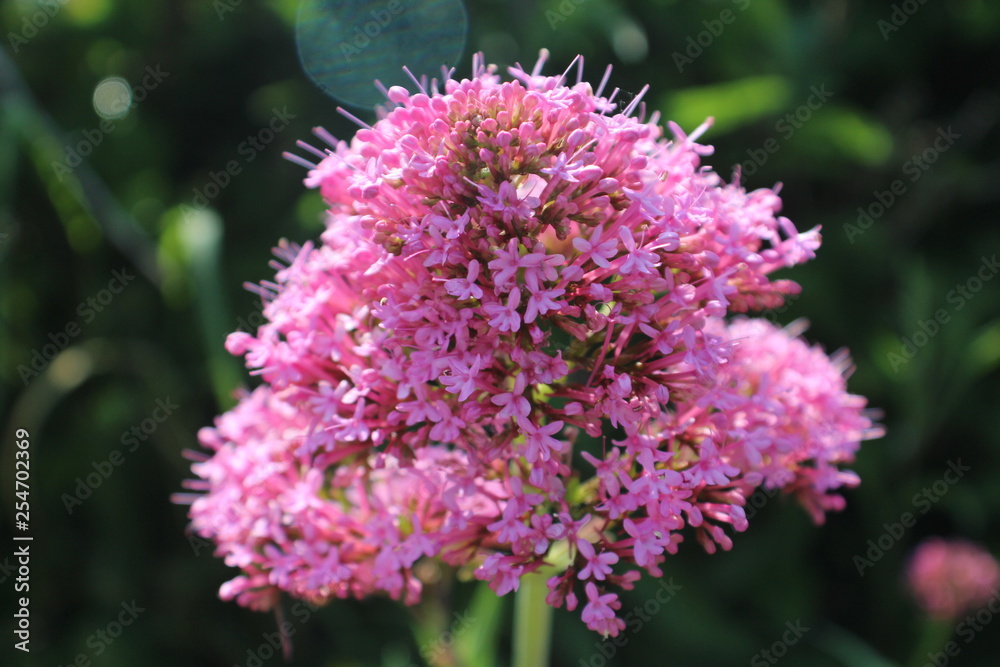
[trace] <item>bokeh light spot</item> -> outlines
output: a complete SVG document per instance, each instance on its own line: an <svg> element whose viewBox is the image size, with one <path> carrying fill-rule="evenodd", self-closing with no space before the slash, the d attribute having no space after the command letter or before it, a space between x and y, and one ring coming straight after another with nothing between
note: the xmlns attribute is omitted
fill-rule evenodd
<svg viewBox="0 0 1000 667"><path fill-rule="evenodd" d="M119 119L124 117L128 114L132 104L132 93L131 88L127 81L120 77L108 77L101 81L95 88L93 96L93 103L95 110L102 118L111 119Z"/></svg>
<svg viewBox="0 0 1000 667"><path fill-rule="evenodd" d="M73 1L64 3L66 14L71 21L77 25L83 27L91 26L99 23L107 17L113 7L113 3L108 0L71 0Z"/></svg>

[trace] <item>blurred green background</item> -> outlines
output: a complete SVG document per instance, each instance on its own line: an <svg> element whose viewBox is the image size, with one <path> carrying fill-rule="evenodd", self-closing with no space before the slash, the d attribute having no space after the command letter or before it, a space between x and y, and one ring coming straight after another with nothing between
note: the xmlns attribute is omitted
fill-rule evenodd
<svg viewBox="0 0 1000 667"><path fill-rule="evenodd" d="M730 552L709 557L691 540L663 568L682 589L606 660L576 614L556 612L552 665L772 665L763 655L797 621L810 630L780 658L783 665L906 665L923 638L924 623L900 582L906 557L920 538L937 534L967 537L1000 554L997 414L1000 403L1000 285L992 259L1000 249L998 159L1000 4L981 0L875 3L839 0L791 1L479 0L468 3L469 37L457 71L466 76L475 50L501 66L533 63L541 46L552 50L548 73L562 71L577 52L586 56L586 76L596 84L609 62L625 100L649 82L648 106L690 131L709 114L717 121L703 140L717 149L706 161L727 177L740 162L749 189L783 183L784 212L802 229L822 224L824 241L816 260L787 274L805 288L773 321L810 320L809 337L832 350L848 346L858 367L849 386L885 412L888 437L865 444L855 468L864 482L848 495L848 508L817 529L797 506L778 497L765 503ZM185 534L185 507L169 503L190 473L181 450L197 447L196 431L232 404L232 390L252 380L222 346L226 332L256 325L260 306L241 284L271 278L270 249L281 237L300 242L319 236L321 201L300 184L305 171L280 157L319 124L345 139L355 129L301 71L294 41L295 0L148 0L144 2L7 0L0 7L4 44L0 60L0 407L4 535L13 533L15 429L28 429L31 441L31 657L16 652L8 629L0 663L42 665L250 665L276 619L217 600L217 588L235 573ZM294 616L294 665L422 665L421 647L471 604L476 620L455 642L492 647L489 614L498 614L496 666L508 663L512 603L475 599L474 584L441 585L414 611L384 600L337 602L312 614ZM948 665L993 665L1000 654L1000 621L978 633ZM14 598L13 542L4 537L0 562L5 601ZM258 150L244 144L285 107L289 122ZM132 601L143 611L110 643L100 637ZM71 501L81 480L109 469L109 459L120 462L80 504ZM646 581L624 597L626 611L655 597L655 582ZM890 547L859 576L856 560L880 539ZM232 161L240 168L214 196L206 186ZM885 529L908 511L917 523L890 540ZM954 485L941 482L952 461L971 469ZM134 88L130 107L115 76ZM12 626L13 603L4 603L5 628Z"/></svg>

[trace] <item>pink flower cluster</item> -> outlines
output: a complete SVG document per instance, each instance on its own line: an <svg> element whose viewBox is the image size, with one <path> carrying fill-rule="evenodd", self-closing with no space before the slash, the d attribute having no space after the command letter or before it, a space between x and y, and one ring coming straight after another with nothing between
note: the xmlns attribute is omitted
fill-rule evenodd
<svg viewBox="0 0 1000 667"><path fill-rule="evenodd" d="M920 606L930 616L944 620L952 620L985 604L1000 589L1000 565L990 553L977 544L962 540L952 540L937 537L924 540L912 554L907 571L907 579L910 590Z"/></svg>
<svg viewBox="0 0 1000 667"><path fill-rule="evenodd" d="M413 93L396 86L386 91L390 106L349 144L317 131L330 145L306 179L330 205L320 245L280 246L277 279L260 286L267 321L257 332L234 332L226 343L264 382L199 437L212 454L193 465L191 524L240 575L222 587L221 596L261 610L272 605L281 591L316 602L380 592L413 603L422 591L413 565L425 556L466 567L501 595L517 589L521 576L546 567L551 605L575 609L584 595L583 620L597 632L615 635L624 628L616 588L630 589L643 570L654 576L687 534L711 551L731 548L731 531L745 530L744 499L761 484L793 493L820 523L826 510L843 507L837 490L859 480L840 466L852 462L861 440L881 433L864 412L865 399L845 392L846 354L832 359L788 332L748 318L726 324L725 315L778 306L798 285L768 275L811 258L821 241L817 229L802 233L778 213L781 201L772 189L748 192L700 164L713 149L695 142L708 123L688 136L671 122L672 140L663 138L654 118L637 117L642 93L621 111L603 87L540 75L545 53L532 73L512 68L513 81L503 81L477 57L472 78Z"/></svg>

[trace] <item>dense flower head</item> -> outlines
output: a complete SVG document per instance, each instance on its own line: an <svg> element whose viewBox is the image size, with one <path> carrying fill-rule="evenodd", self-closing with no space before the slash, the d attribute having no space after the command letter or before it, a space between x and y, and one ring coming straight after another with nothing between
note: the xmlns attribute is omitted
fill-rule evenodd
<svg viewBox="0 0 1000 667"><path fill-rule="evenodd" d="M255 332L234 332L226 343L264 382L199 437L212 454L194 465L192 524L241 575L222 587L222 596L266 610L281 590L314 602L381 592L414 603L422 591L413 565L424 556L471 568L500 595L517 589L521 576L540 570L550 573L548 603L573 609L583 600L582 619L594 630L615 636L623 627L616 588L630 589L642 570L659 577L664 560L692 532L710 553L747 527L744 500L760 484L794 493L817 521L844 503L835 490L858 482L847 470L861 440L878 435L859 398L845 392L846 354L832 360L791 333L749 318L726 323L725 315L778 306L798 285L768 275L811 258L820 241L818 228L802 233L778 213L781 202L774 189L747 191L700 164L712 148L696 143L709 122L688 136L672 122L667 140L655 120L639 117L641 93L622 109L601 87L540 74L545 54L531 73L514 67L507 82L477 57L472 78L412 92L393 86L377 123L363 127L349 144L317 131L330 145L305 179L329 204L321 244L280 245L276 281L260 285L267 321Z"/></svg>
<svg viewBox="0 0 1000 667"><path fill-rule="evenodd" d="M996 595L1000 586L1000 565L990 553L977 544L963 540L934 537L925 540L917 547L911 557L907 570L907 582L912 594L922 609L930 616L944 620L952 620L983 605Z"/></svg>

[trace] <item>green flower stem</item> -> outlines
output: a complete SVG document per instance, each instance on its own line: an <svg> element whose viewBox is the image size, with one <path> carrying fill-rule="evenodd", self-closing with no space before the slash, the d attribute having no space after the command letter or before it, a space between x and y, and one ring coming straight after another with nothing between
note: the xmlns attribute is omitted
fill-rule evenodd
<svg viewBox="0 0 1000 667"><path fill-rule="evenodd" d="M920 667L928 662L928 653L938 653L943 651L946 644L953 634L953 621L929 618L925 620L920 639L917 643L913 654L908 664L912 667Z"/></svg>
<svg viewBox="0 0 1000 667"><path fill-rule="evenodd" d="M535 571L521 578L515 601L513 648L514 654L513 667L547 667L549 661L551 632L552 608L544 601L548 593L545 575Z"/></svg>

